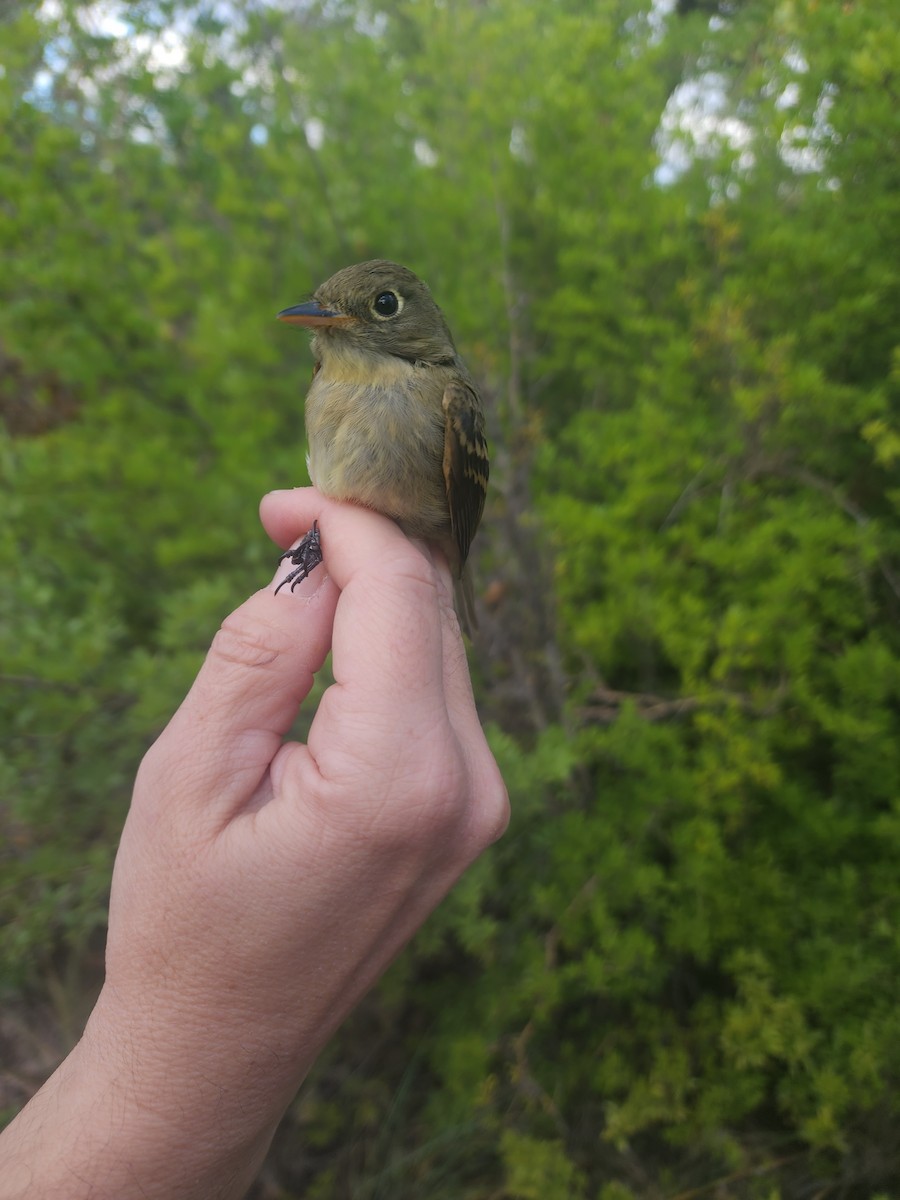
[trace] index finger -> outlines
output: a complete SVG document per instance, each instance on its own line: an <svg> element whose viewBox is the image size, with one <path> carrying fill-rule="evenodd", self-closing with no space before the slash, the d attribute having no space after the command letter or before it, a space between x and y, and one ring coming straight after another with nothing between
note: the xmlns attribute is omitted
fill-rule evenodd
<svg viewBox="0 0 900 1200"><path fill-rule="evenodd" d="M444 589L439 586L438 572L447 568L435 564L425 550L409 541L392 520L360 506L326 499L314 489L304 488L268 494L261 504L261 517L268 532L280 544L287 544L318 520L326 572L341 592L335 619L332 643L334 680L343 687L352 683L365 693L368 706L376 712L413 707L440 687L442 680L442 621L448 619Z"/></svg>

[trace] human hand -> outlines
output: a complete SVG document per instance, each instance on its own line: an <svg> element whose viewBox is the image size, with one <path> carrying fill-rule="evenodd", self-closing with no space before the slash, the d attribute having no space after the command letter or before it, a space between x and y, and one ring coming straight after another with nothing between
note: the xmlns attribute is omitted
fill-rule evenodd
<svg viewBox="0 0 900 1200"><path fill-rule="evenodd" d="M504 830L507 818L506 793L476 715L446 567L381 516L301 490L268 495L261 506L264 525L282 546L319 520L326 563L294 593L265 588L227 618L191 691L142 764L116 862L111 900L106 983L82 1041L48 1086L21 1115L44 1129L49 1115L69 1112L73 1130L90 1097L97 1136L71 1144L56 1131L53 1144L67 1170L65 1196L119 1196L139 1184L142 1196L241 1196L252 1178L282 1113L323 1044L473 859ZM306 745L282 742L331 646L335 682L322 696ZM90 1154L107 1172L101 1176L80 1161ZM72 1190L82 1175L93 1190Z"/></svg>

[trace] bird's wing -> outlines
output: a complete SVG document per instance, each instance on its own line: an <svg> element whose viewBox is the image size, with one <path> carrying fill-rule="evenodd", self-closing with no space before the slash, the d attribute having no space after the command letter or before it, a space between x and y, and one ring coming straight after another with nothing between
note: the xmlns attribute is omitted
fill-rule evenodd
<svg viewBox="0 0 900 1200"><path fill-rule="evenodd" d="M483 510L489 474L489 463L483 415L477 395L469 385L460 380L452 380L445 389L443 396L445 427L443 469L452 533L460 554L460 570L465 562Z"/></svg>

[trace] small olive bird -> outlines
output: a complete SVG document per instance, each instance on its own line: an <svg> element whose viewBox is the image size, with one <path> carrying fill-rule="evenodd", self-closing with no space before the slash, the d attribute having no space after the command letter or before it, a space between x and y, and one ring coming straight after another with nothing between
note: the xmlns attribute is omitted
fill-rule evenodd
<svg viewBox="0 0 900 1200"><path fill-rule="evenodd" d="M308 465L311 481L325 496L357 503L394 518L407 535L436 543L447 555L455 580L456 606L462 628L470 634L475 624L472 582L465 562L484 507L489 467L482 406L474 384L457 353L449 329L427 286L405 267L383 260L372 260L340 270L316 290L313 300L281 311L278 319L313 329L314 371L306 402ZM282 555L295 567L279 586L296 586L322 559L316 525L296 548Z"/></svg>

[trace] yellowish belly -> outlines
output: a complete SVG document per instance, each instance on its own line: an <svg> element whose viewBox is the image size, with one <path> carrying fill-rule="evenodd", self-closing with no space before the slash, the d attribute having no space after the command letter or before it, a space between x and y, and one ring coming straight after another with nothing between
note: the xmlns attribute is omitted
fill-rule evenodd
<svg viewBox="0 0 900 1200"><path fill-rule="evenodd" d="M429 403L415 379L387 388L366 384L325 382L318 374L312 384L306 406L309 472L313 484L329 497L357 502L397 519L413 536L436 537L449 531L449 519L442 465L443 457L444 419L440 395Z"/></svg>

